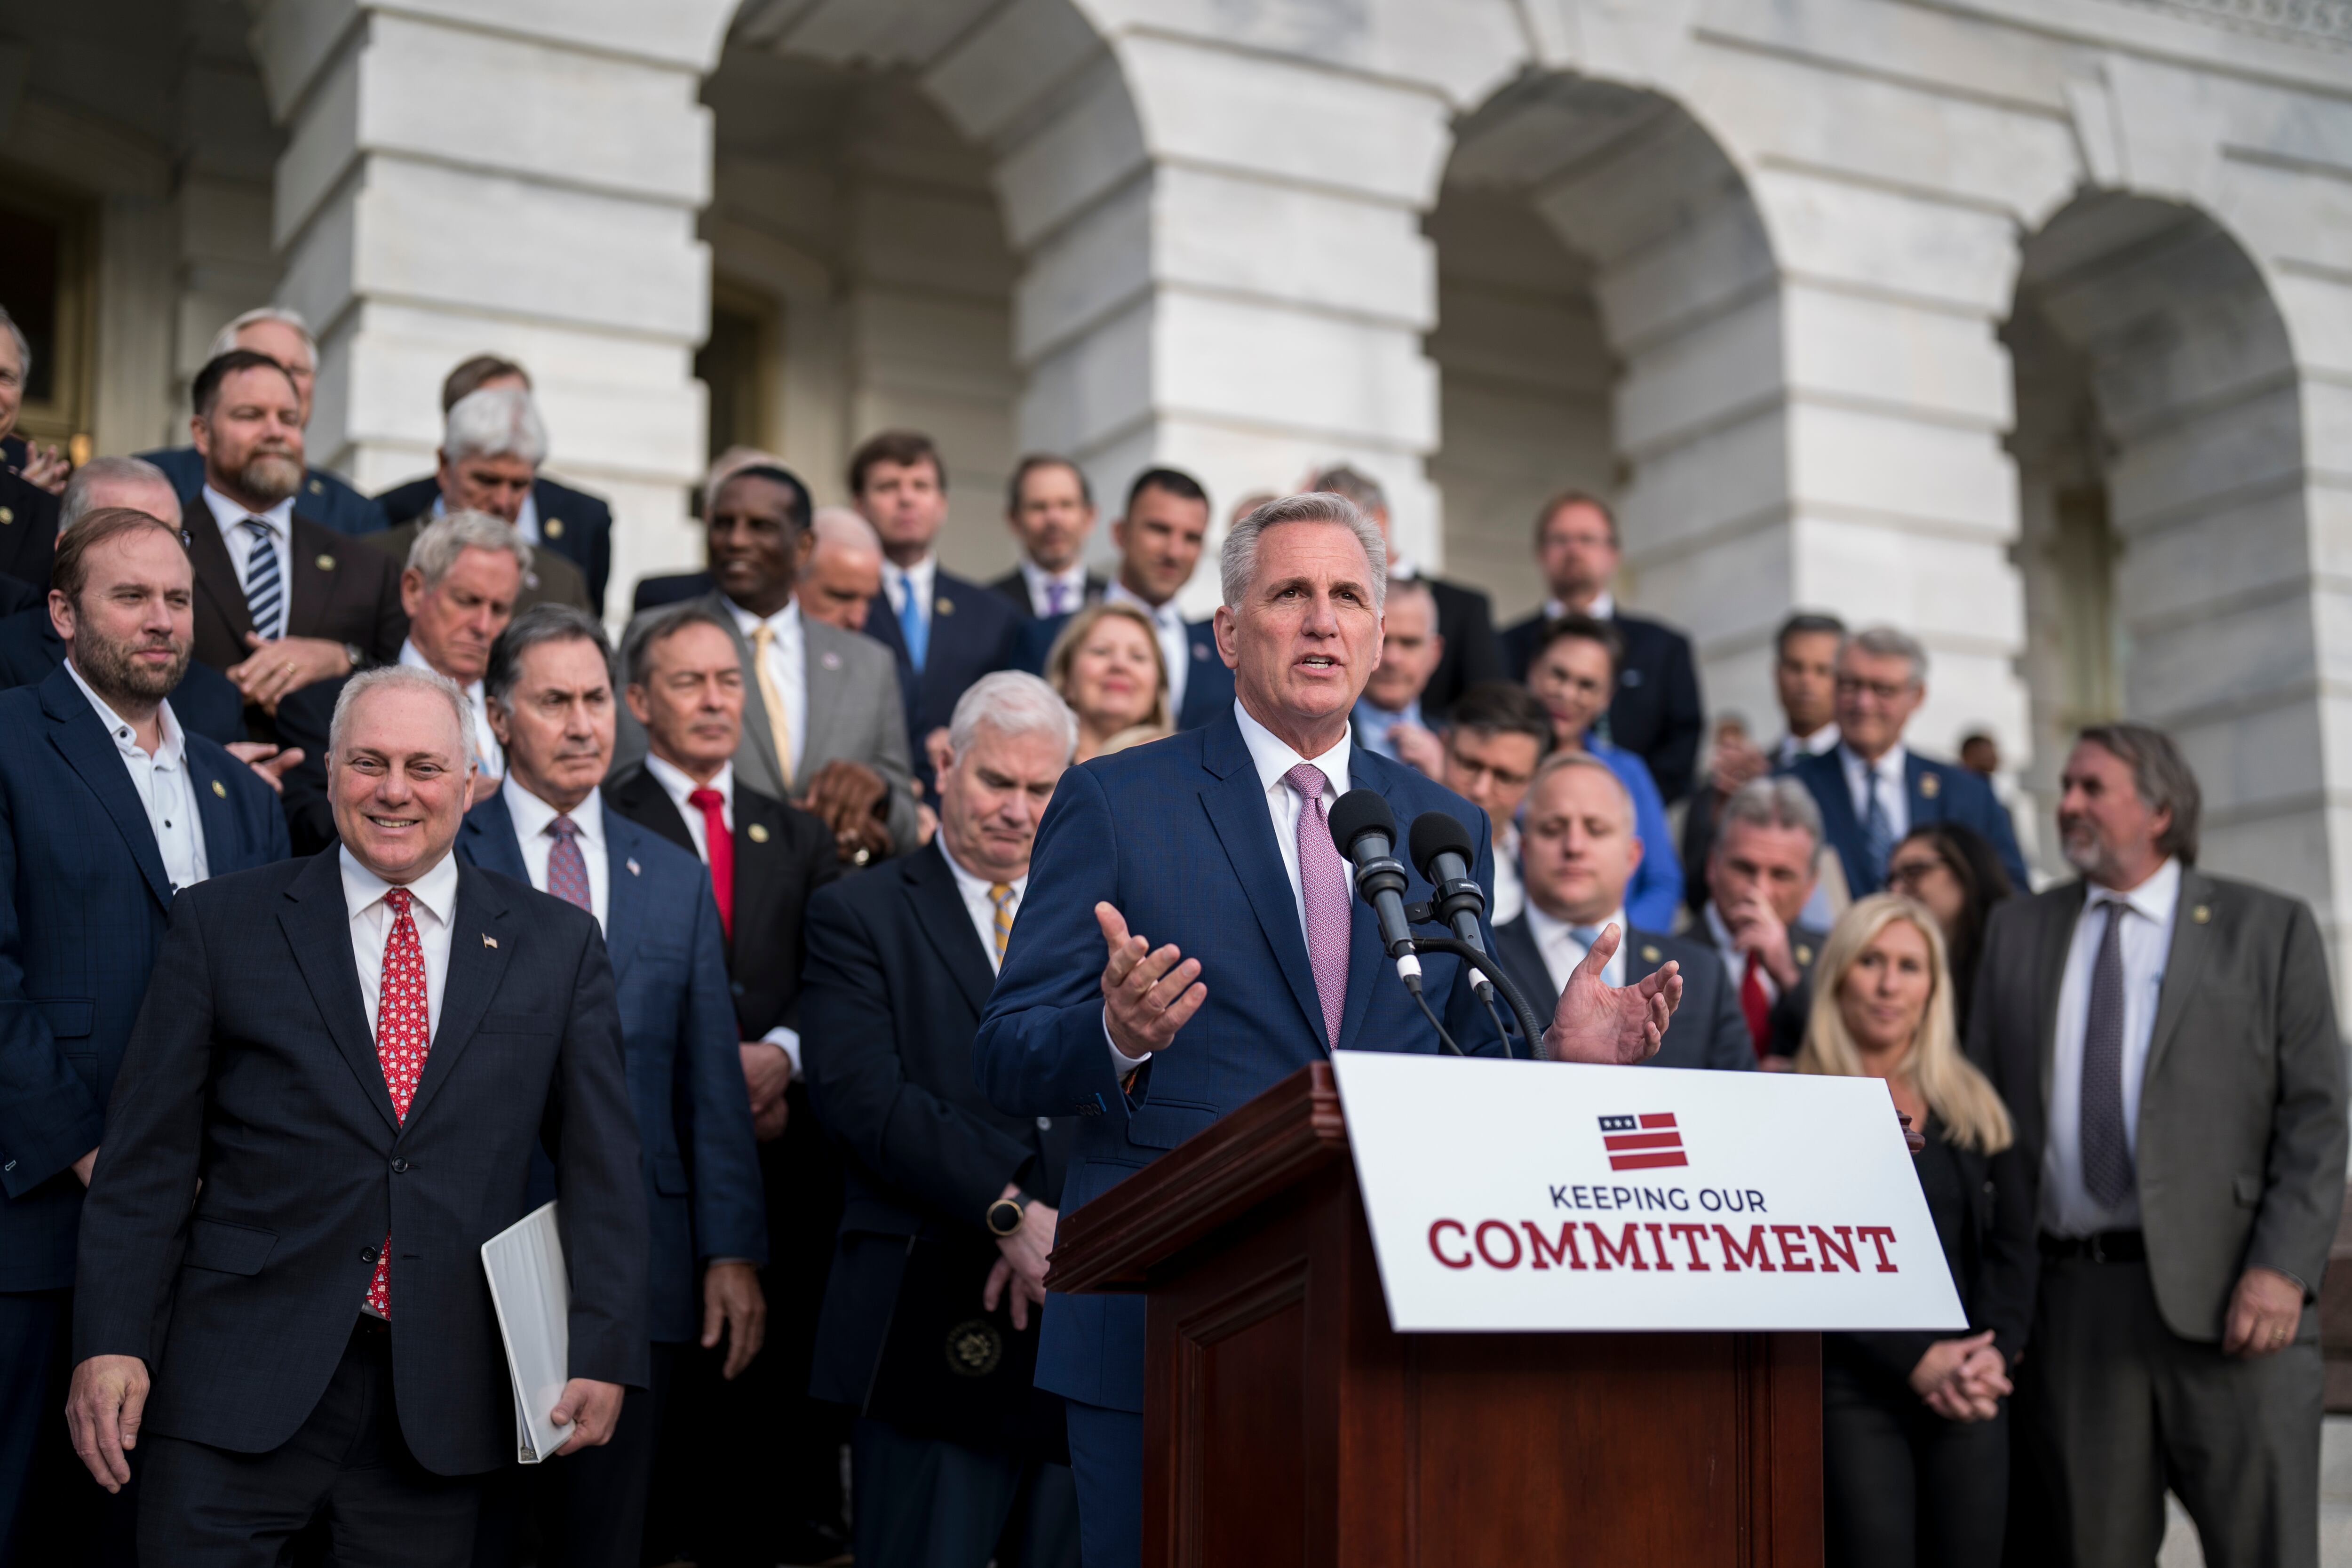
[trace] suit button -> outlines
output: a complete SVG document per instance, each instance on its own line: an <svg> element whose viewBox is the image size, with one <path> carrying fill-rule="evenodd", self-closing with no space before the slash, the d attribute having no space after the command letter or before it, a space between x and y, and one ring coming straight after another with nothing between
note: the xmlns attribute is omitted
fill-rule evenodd
<svg viewBox="0 0 2352 1568"><path fill-rule="evenodd" d="M378 1251L373 1247L362 1247L359 1253L359 1258L362 1262L373 1266L378 1261Z"/></svg>
<svg viewBox="0 0 2352 1568"><path fill-rule="evenodd" d="M1042 1131L1050 1131L1053 1122L1049 1117L1040 1116L1035 1119L1038 1129Z"/></svg>
<svg viewBox="0 0 2352 1568"><path fill-rule="evenodd" d="M740 997L745 994L746 988L743 983L740 981L732 981L730 984L730 991L733 995Z"/></svg>
<svg viewBox="0 0 2352 1568"><path fill-rule="evenodd" d="M406 1173L411 1167L409 1163L404 1158L395 1157L391 1163L391 1169L395 1173Z"/></svg>

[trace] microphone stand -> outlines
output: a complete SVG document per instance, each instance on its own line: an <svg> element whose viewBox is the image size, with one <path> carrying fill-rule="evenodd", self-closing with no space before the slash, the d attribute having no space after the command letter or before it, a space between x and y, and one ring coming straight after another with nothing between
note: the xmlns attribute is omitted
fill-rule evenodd
<svg viewBox="0 0 2352 1568"><path fill-rule="evenodd" d="M1534 1058L1542 1058L1543 1029L1522 994L1498 963L1489 955L1452 936L1428 936L1416 934L1413 939L1417 950L1452 953L1490 980L1507 1002ZM1507 1057L1512 1055L1507 1035L1503 1041Z"/></svg>

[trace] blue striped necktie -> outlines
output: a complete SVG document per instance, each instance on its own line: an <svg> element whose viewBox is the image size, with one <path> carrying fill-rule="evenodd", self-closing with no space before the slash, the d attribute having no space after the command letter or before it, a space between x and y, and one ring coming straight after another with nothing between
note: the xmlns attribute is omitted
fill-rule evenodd
<svg viewBox="0 0 2352 1568"><path fill-rule="evenodd" d="M284 586L271 525L259 518L248 518L241 524L254 535L248 556L246 591L250 616L255 631L268 641L282 637L285 604Z"/></svg>
<svg viewBox="0 0 2352 1568"><path fill-rule="evenodd" d="M898 574L901 589L899 617L902 635L914 670L919 675L924 668L928 648L928 623L918 597L911 574L900 571Z"/></svg>

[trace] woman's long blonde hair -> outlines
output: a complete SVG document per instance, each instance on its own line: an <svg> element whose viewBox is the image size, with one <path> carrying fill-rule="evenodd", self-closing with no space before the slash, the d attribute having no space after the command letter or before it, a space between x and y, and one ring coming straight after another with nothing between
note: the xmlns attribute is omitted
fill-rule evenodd
<svg viewBox="0 0 2352 1568"><path fill-rule="evenodd" d="M1153 622L1139 609L1127 603L1099 602L1076 611L1055 639L1045 663L1045 679L1075 710L1071 683L1072 668L1078 648L1097 624L1108 616L1127 618L1141 631L1150 650L1158 679L1152 710L1134 729L1172 730L1173 721L1170 707L1170 676Z"/></svg>
<svg viewBox="0 0 2352 1568"><path fill-rule="evenodd" d="M2009 1148L2015 1137L2011 1119L1996 1089L1960 1051L1956 1032L1950 975L1943 940L1934 917L1914 900L1882 892L1858 900L1839 919L1826 941L1814 971L1814 990L1806 1034L1796 1060L1797 1071L1830 1076L1864 1076L1861 1053L1845 1024L1839 998L1843 984L1863 953L1891 922L1907 921L1924 936L1930 953L1931 992L1916 1033L1895 1075L1909 1082L1943 1126L1948 1142L1988 1154Z"/></svg>

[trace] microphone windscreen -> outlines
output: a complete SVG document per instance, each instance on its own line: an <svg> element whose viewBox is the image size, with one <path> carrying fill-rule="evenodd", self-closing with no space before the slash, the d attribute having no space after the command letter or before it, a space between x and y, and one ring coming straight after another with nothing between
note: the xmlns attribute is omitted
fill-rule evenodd
<svg viewBox="0 0 2352 1568"><path fill-rule="evenodd" d="M1449 850L1460 856L1466 866L1475 859L1475 845L1468 828L1447 811L1434 810L1423 813L1414 819L1410 833L1410 855L1412 865L1433 884L1441 880L1432 869L1432 862L1437 855Z"/></svg>
<svg viewBox="0 0 2352 1568"><path fill-rule="evenodd" d="M1360 788L1341 795L1329 812L1328 824L1334 843L1344 858L1352 859L1351 847L1366 832L1379 832L1393 846L1396 835L1395 818L1385 798L1375 790Z"/></svg>

